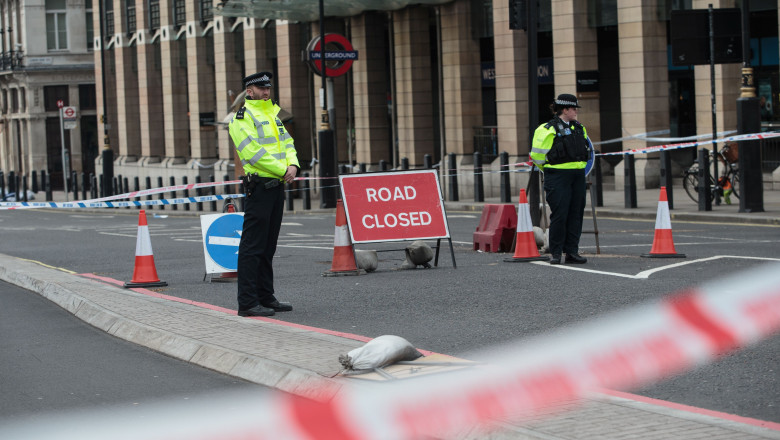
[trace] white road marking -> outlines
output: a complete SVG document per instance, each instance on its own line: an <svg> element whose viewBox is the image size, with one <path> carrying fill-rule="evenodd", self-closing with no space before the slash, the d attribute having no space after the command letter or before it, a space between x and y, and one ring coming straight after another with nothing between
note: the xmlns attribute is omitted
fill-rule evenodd
<svg viewBox="0 0 780 440"><path fill-rule="evenodd" d="M100 234L105 235L118 236L127 237L131 237L136 238L137 236L137 234L131 234L133 235L127 234L116 233L106 232L99 232Z"/></svg>
<svg viewBox="0 0 780 440"><path fill-rule="evenodd" d="M332 251L333 247L332 246L328 247L324 247L306 246L290 245L278 244L277 247L294 248L314 249L327 250Z"/></svg>
<svg viewBox="0 0 780 440"><path fill-rule="evenodd" d="M734 243L726 242L719 243L707 242L675 242L675 246L683 246L706 245L728 245L730 246ZM604 245L602 244L598 247L602 248L617 248L640 247L644 247L651 248L653 243L648 243L646 244L636 244L614 245ZM780 240L741 240L742 243L780 243ZM580 246L580 248L595 248L595 245L590 245L588 246Z"/></svg>
<svg viewBox="0 0 780 440"><path fill-rule="evenodd" d="M721 256L716 256L693 260L680 262L644 271L634 275L588 269L579 266L563 265L555 265L556 268L606 275L635 279L647 279L650 275L663 270L670 269L686 265L721 259L725 259L729 258L736 259L745 259L767 261L780 261L780 259L774 258L742 256L725 255ZM540 262L538 261L531 264L553 266L546 262Z"/></svg>

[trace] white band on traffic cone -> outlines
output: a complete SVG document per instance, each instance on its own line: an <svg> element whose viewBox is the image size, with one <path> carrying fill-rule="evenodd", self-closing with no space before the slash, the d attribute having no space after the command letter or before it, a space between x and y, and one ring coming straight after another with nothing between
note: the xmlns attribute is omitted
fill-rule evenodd
<svg viewBox="0 0 780 440"><path fill-rule="evenodd" d="M149 230L147 225L143 225L138 227L137 239L135 255L138 256L146 256L153 255Z"/></svg>
<svg viewBox="0 0 780 440"><path fill-rule="evenodd" d="M658 206L656 222L655 229L672 229L670 218L670 212L669 208L668 201L659 201Z"/></svg>
<svg viewBox="0 0 780 440"><path fill-rule="evenodd" d="M346 225L341 226L335 226L334 241L334 247L345 246L351 246L351 241L349 235L348 229Z"/></svg>
<svg viewBox="0 0 780 440"><path fill-rule="evenodd" d="M530 210L528 203L520 203L518 206L518 221L517 228L516 232L533 232L533 227L531 219Z"/></svg>

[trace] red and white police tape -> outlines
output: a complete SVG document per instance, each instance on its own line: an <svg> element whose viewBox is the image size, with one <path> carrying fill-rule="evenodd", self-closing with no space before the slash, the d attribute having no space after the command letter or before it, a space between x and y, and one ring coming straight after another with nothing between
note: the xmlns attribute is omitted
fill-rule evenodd
<svg viewBox="0 0 780 440"><path fill-rule="evenodd" d="M711 144L715 143L738 142L752 140L759 140L780 137L780 132L770 132L764 133L745 134L710 140L669 144L653 146L644 148L626 150L615 152L601 153L596 156L630 155L639 154L644 154L668 150L679 149Z"/></svg>
<svg viewBox="0 0 780 440"><path fill-rule="evenodd" d="M550 334L508 344L471 355L471 359L489 362L460 370L383 383L344 383L335 398L323 403L288 394L244 393L199 398L192 401L110 412L103 410L0 424L0 438L29 439L139 439L153 440L298 439L413 439L432 434L446 438L453 432L500 418L522 419L556 402L572 399L599 388L624 389L643 385L712 360L725 353L757 341L780 329L780 265L772 263L642 306L636 307Z"/></svg>

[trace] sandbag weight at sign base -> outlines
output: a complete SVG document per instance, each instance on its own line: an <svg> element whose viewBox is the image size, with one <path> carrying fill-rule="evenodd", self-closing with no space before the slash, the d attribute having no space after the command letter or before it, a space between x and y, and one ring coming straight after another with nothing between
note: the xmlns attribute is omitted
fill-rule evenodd
<svg viewBox="0 0 780 440"><path fill-rule="evenodd" d="M141 210L139 214L139 218L134 271L132 281L124 283L123 287L127 288L142 287L158 287L167 286L167 283L159 279L155 266L149 231L148 228L145 210Z"/></svg>
<svg viewBox="0 0 780 440"><path fill-rule="evenodd" d="M642 254L641 257L652 258L685 258L686 254L680 254L676 252L673 240L668 201L665 187L661 187L660 192L653 244L650 253Z"/></svg>

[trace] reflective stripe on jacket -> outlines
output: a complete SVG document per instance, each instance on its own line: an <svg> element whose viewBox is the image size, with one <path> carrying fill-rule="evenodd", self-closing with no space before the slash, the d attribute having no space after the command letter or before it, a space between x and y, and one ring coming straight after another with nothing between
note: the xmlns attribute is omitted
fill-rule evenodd
<svg viewBox="0 0 780 440"><path fill-rule="evenodd" d="M535 130L531 149L530 158L537 167L542 170L545 168L566 169L583 169L587 166L587 161L576 161L554 164L549 164L547 160L547 155L552 147L556 134L556 128L547 123L541 125ZM584 126L581 127L587 140L587 132Z"/></svg>
<svg viewBox="0 0 780 440"><path fill-rule="evenodd" d="M281 108L269 100L246 100L242 118L237 117L242 112L238 112L229 125L229 133L235 145L244 170L246 174L257 174L263 177L283 178L289 165L299 166L293 139L277 116Z"/></svg>

